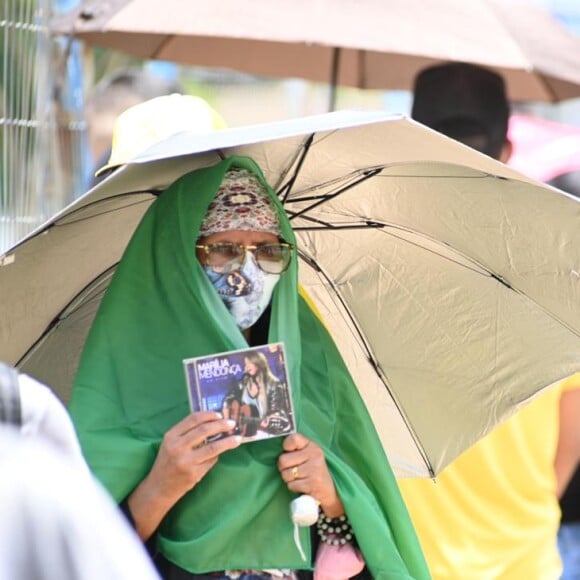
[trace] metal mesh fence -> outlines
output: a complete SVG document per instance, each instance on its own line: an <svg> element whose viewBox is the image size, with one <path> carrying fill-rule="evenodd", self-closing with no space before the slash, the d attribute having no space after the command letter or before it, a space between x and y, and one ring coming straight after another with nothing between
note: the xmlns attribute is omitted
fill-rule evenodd
<svg viewBox="0 0 580 580"><path fill-rule="evenodd" d="M74 159L82 149L83 128L77 119L72 118L63 101L70 84L67 77L67 62L62 55L62 50L50 36L48 26L52 11L52 0L1 0L0 7L0 253L9 248L73 199L76 194L81 193L79 163ZM65 67L58 67L59 62L64 63Z"/></svg>

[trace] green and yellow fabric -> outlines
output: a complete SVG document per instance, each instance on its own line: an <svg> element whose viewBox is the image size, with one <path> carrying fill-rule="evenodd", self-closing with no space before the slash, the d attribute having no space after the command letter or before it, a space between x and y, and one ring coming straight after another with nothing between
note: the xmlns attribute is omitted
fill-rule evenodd
<svg viewBox="0 0 580 580"><path fill-rule="evenodd" d="M248 347L247 343L197 261L194 248L201 221L229 166L239 166L253 171L265 183L262 172L251 159L233 156L214 166L189 173L175 182L151 205L128 246L100 308L85 345L75 383L70 409L90 467L118 502L126 498L150 470L165 432L190 412L182 359ZM370 571L375 578L429 578L426 564L391 470L364 405L349 374L327 331L297 291L297 260L295 255L290 268L282 275L272 299L269 342L285 342L298 430L321 446ZM185 569L197 573L227 569L308 568L295 545L289 507L292 497L275 466L283 443L281 437L246 444L223 454L211 472L174 506L158 530L158 547L165 557ZM283 238L295 244L293 230L274 192L267 188L280 212ZM311 557L310 530L302 528L301 543Z"/></svg>

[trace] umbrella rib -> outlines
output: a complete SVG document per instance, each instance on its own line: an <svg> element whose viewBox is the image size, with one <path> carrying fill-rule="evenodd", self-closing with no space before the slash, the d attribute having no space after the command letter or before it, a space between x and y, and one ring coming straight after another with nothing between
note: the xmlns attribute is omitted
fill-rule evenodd
<svg viewBox="0 0 580 580"><path fill-rule="evenodd" d="M398 230L412 233L418 236L426 238L432 241L437 241L413 229L399 227L392 224L381 224L382 230L385 234L403 241L411 245L438 256L441 258L474 272L494 278L508 288L514 290L514 288L498 274L497 274L484 265L474 260L470 257L457 250L447 243L439 242L454 252L462 256L465 262L472 262L476 267L470 267L467 263L463 263L458 260L452 258L407 238L396 234L393 230Z"/></svg>
<svg viewBox="0 0 580 580"><path fill-rule="evenodd" d="M470 261L477 265L479 268L471 267L467 264L453 259L425 246L401 236L397 236L392 230L398 230L412 233L416 235L424 237L420 232L406 228L399 227L393 224L382 223L369 220L360 224L353 224L337 225L309 216L302 216L302 219L318 224L317 226L296 226L292 228L296 231L318 231L331 230L335 231L342 230L365 229L379 229L383 230L385 234L396 238L423 250L431 253L481 275L487 275L513 291L518 291L514 287L501 276L484 265L474 261L473 259L464 255L447 244L445 246L462 255L465 261Z"/></svg>
<svg viewBox="0 0 580 580"><path fill-rule="evenodd" d="M305 141L300 155L297 162L295 170L292 176L288 182L278 191L278 195L281 197L282 203L286 202L289 195L302 167L305 160L314 140L315 135L313 132Z"/></svg>
<svg viewBox="0 0 580 580"><path fill-rule="evenodd" d="M308 216L303 216L303 219L321 225L315 226L293 226L294 231L306 231L329 230L338 230L361 229L375 228L376 229L385 227L385 225L377 222L369 221L359 224L352 224L338 225L319 219Z"/></svg>
<svg viewBox="0 0 580 580"><path fill-rule="evenodd" d="M338 184L348 183L349 184L347 188L358 184L361 180L356 178L359 176L365 174L370 171L375 171L379 172L386 167L382 164L381 166L369 167L351 173L339 179L334 179L320 184L316 187L309 188L304 191L314 191L323 187ZM338 191L334 189L330 189L328 193L308 195L297 194L297 196L285 201L286 205L299 203L303 203L307 201L320 200L326 201L331 195L335 195Z"/></svg>
<svg viewBox="0 0 580 580"><path fill-rule="evenodd" d="M388 384L387 376L374 355L357 322L355 317L341 295L338 289L330 276L311 258L298 249L298 256L323 277L332 289L335 295L340 302L354 329L366 354L368 361L369 362L387 391L390 397L400 414L420 454L431 477L435 478L435 471L431 465L427 455L406 415L391 391Z"/></svg>
<svg viewBox="0 0 580 580"><path fill-rule="evenodd" d="M148 58L155 59L164 60L162 53L166 46L170 43L172 39L172 35L165 35L162 39L158 44L153 54Z"/></svg>
<svg viewBox="0 0 580 580"><path fill-rule="evenodd" d="M295 197L291 199L284 198L285 207L288 212L286 205L306 202L315 200L323 203L364 181L367 177L371 177L380 173L386 168L390 169L399 164L383 165L373 166L362 168L349 174L341 179L337 179L320 184L317 188L311 188L308 190L318 189L331 183L341 182L345 182L347 177L354 180L341 190L332 193ZM500 176L482 172L482 175L473 176L469 176L470 179L484 179L488 177L493 177L497 179L509 179ZM381 176L386 179L404 177L408 177L408 175L401 173L389 173ZM417 177L432 179L436 179L440 178L445 179L450 176L423 174ZM318 204L314 204L301 211L305 212L315 207ZM355 180L355 176L363 175L363 177ZM468 177L463 176L464 179Z"/></svg>
<svg viewBox="0 0 580 580"><path fill-rule="evenodd" d="M135 195L146 194L150 194L155 197L161 194L161 190L151 190L147 191L139 191L127 192L98 200L77 208L63 217L66 221L64 223L54 222L47 227L68 225L68 224L81 222L87 219L92 219L94 215L84 217L74 220L70 220L66 219L87 208L98 206L99 204L107 202L111 200L118 199ZM123 209L143 203L150 200L141 200L127 205ZM101 215L113 212L118 211L118 207L105 211Z"/></svg>
<svg viewBox="0 0 580 580"><path fill-rule="evenodd" d="M379 229L383 230L385 234L396 238L423 250L431 253L481 275L487 275L513 291L518 291L508 282L504 278L487 267L462 254L464 260L474 262L479 268L471 267L467 264L451 258L411 240L397 235L391 230L399 230L408 232L422 236L418 231L406 228L402 228L395 225L377 222L368 220L364 223L358 224L353 224L337 225L309 216L302 216L302 219L318 224L317 226L296 226L292 228L296 231L320 231L331 230L335 231L342 230L367 229ZM460 253L459 251L446 244L446 246L455 252Z"/></svg>
<svg viewBox="0 0 580 580"><path fill-rule="evenodd" d="M336 197L356 186L377 175L383 170L383 167L364 170L361 177L340 188L335 193L315 197L310 199L317 199L317 201L297 212L291 212L287 210L290 220L292 220L303 215L303 214ZM294 201L303 201L310 198L302 198Z"/></svg>
<svg viewBox="0 0 580 580"><path fill-rule="evenodd" d="M534 304L556 322L565 328L573 334L580 337L580 333L563 320L558 316L539 303L496 272L492 270L486 265L464 254L447 243L447 247L463 257L465 261L471 262L478 267L472 267L470 268L468 264L460 262L415 242L403 237L398 236L392 231L387 230L391 228L414 233L418 235L423 235L416 231L408 229L398 228L395 225L383 224L384 228L379 228L386 234L401 240L438 256L481 275L487 275L508 289L522 296Z"/></svg>
<svg viewBox="0 0 580 580"><path fill-rule="evenodd" d="M97 205L102 202L113 199L120 198L125 196L136 195L144 193L150 193L156 196L163 192L153 190L151 191L138 191L125 193L113 196L90 203L77 208L69 213L54 219L56 220L46 224L33 232L30 236L23 239L8 251L13 252L16 250L22 245L27 242L32 238L44 233L57 226L62 226L85 220L95 216L90 216L78 220L66 221L63 223L58 223L59 218L63 220L86 208ZM140 201L130 205L137 205L145 201Z"/></svg>
<svg viewBox="0 0 580 580"><path fill-rule="evenodd" d="M341 54L341 48L337 46L332 47L332 52L331 73L329 91L329 112L335 111L337 99L338 77L340 68Z"/></svg>
<svg viewBox="0 0 580 580"><path fill-rule="evenodd" d="M445 255L423 245L402 236L397 236L393 230L404 231L436 241L415 230L400 227L393 224L383 223L369 220L361 224L353 224L338 226L310 216L302 216L303 219L319 224L318 226L297 226L292 228L296 231L308 231L360 229L370 228L379 229L387 235L394 237L423 250L429 252L457 265L470 270L483 276L487 275L508 289L517 293L533 303L551 318L576 336L580 336L580 333L573 328L559 317L542 305L528 296L525 292L514 286L502 276L485 265L464 254L448 244L445 244L449 249L463 257L464 261L455 260L450 256ZM471 267L467 262L471 262L475 265Z"/></svg>
<svg viewBox="0 0 580 580"><path fill-rule="evenodd" d="M553 88L551 84L546 80L545 74L538 70L538 74L536 77L544 88L547 95L548 95L549 101L556 104L559 100L558 96L556 92Z"/></svg>
<svg viewBox="0 0 580 580"><path fill-rule="evenodd" d="M42 333L18 360L15 366L19 367L26 362L27 359L36 348L52 331L57 326L70 315L75 313L78 308L84 305L84 303L79 304L78 307L74 308L64 318L63 315L76 300L95 284L95 281L101 279L105 275L115 269L119 263L118 261L112 265L95 277L79 291L74 296L58 313L46 326Z"/></svg>
<svg viewBox="0 0 580 580"><path fill-rule="evenodd" d="M515 288L506 280L500 275L490 269L486 266L465 255L448 244L444 245L462 256L466 262L473 262L478 268L468 266L468 264L455 260L436 251L402 236L398 236L391 230L398 230L408 232L421 237L426 237L432 241L436 241L431 238L415 230L398 226L394 224L384 223L368 220L360 224L352 224L338 225L308 216L302 216L303 219L320 225L314 226L293 226L294 231L318 231L331 230L336 231L341 230L364 229L381 229L386 234L401 240L407 243L472 271L493 278L507 288L517 292L521 292Z"/></svg>

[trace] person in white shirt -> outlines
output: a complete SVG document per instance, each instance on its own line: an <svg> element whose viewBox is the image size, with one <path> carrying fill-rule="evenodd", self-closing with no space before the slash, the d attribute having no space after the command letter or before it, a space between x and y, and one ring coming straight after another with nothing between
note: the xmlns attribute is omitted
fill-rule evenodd
<svg viewBox="0 0 580 580"><path fill-rule="evenodd" d="M53 580L160 580L158 575L140 541L104 488L92 477L82 455L74 427L63 404L48 387L17 370L0 363L0 533L0 579Z"/></svg>

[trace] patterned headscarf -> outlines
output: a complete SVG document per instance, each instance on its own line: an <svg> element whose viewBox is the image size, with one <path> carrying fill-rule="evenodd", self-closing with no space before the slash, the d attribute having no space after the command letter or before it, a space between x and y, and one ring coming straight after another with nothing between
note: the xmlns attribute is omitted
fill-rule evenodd
<svg viewBox="0 0 580 580"><path fill-rule="evenodd" d="M209 206L207 214L202 222L199 234L202 237L225 231L238 230L267 232L280 236L280 224L277 212L271 202L264 186L254 174L246 169L234 167L227 171L214 200Z"/></svg>

